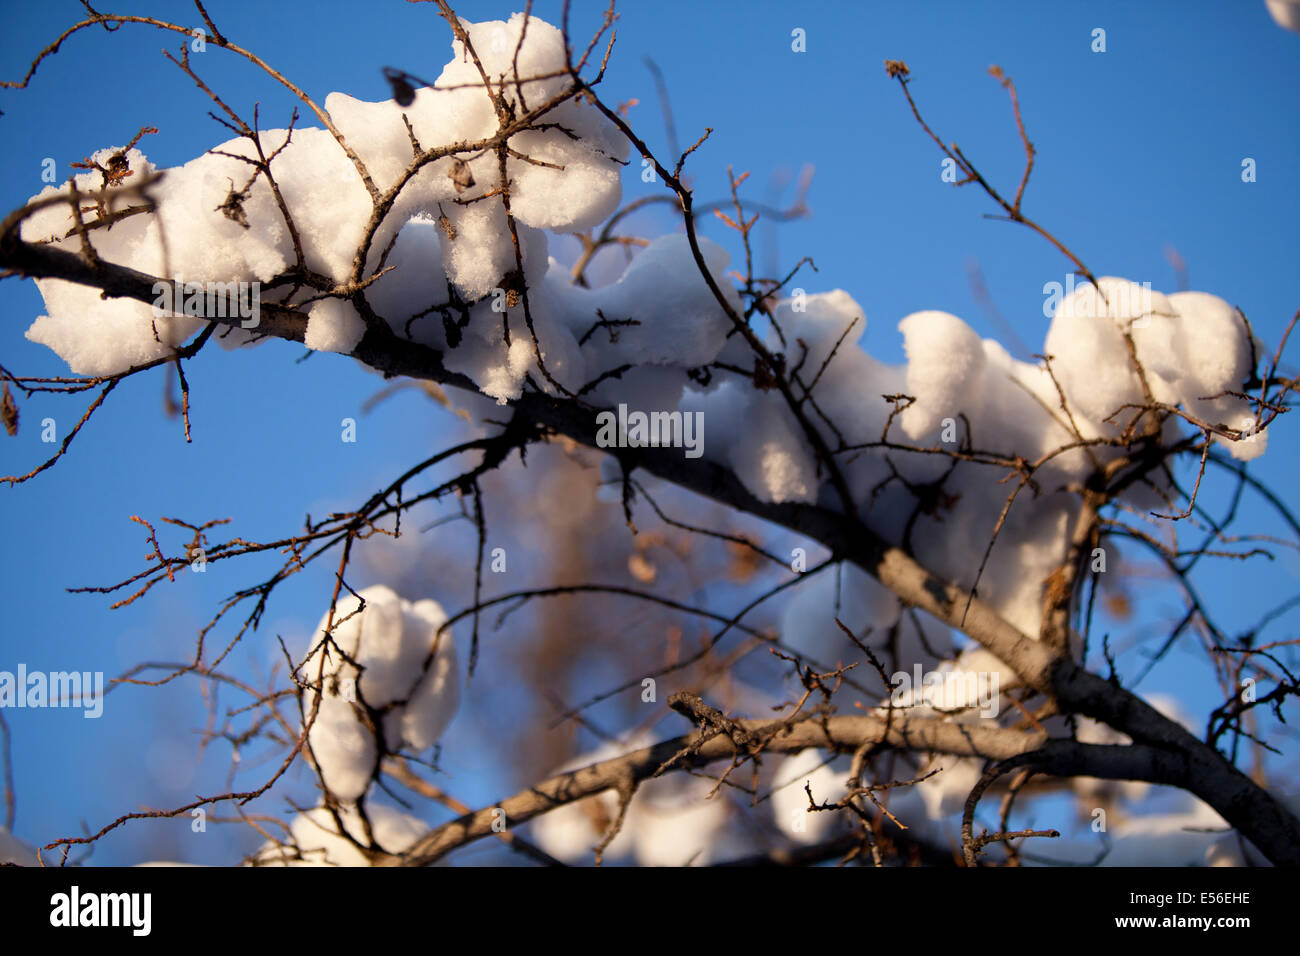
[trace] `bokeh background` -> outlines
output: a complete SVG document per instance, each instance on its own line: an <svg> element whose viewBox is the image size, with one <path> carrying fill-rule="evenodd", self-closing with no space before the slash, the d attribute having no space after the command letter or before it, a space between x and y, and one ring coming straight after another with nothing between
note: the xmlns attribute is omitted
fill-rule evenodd
<svg viewBox="0 0 1300 956"><path fill-rule="evenodd" d="M700 202L726 197L726 167L751 171L747 195L778 206L790 203L803 169L812 167L807 216L760 230L760 269L782 275L804 254L817 262L794 286L849 290L867 314L866 348L889 361L902 360L897 321L917 309L948 309L1023 357L1042 348L1044 283L1065 281L1069 263L1029 229L983 218L996 208L975 188L942 183L939 152L917 126L882 61L905 59L926 118L1010 195L1024 160L1005 91L986 72L995 63L1015 79L1038 159L1024 208L1077 252L1092 271L1176 290L1175 249L1191 288L1215 293L1242 308L1271 349L1299 304L1300 36L1280 29L1258 2L698 3L626 2L603 95L611 104L633 100L629 120L663 157L670 149L648 56L663 73L681 148L715 128L687 166ZM188 364L194 443L163 407L171 381L162 370L122 384L56 467L24 485L0 488L0 670L101 670L111 677L136 662L188 660L198 631L228 594L269 574L268 561L223 562L114 612L104 596L67 593L70 587L113 583L141 568L149 545L132 517L232 518L231 532L263 540L296 532L305 516L350 508L420 458L464 434L465 424L416 388L368 405L386 383L350 360L278 342L230 354L213 348ZM484 635L483 660L441 748L439 784L473 807L490 803L642 715L632 694L590 711L592 725L551 727L555 713L664 662L698 639L700 626L624 601L559 601L523 609ZM130 809L175 806L230 785L232 743L200 735L209 715L244 702L233 695L206 700L187 678L161 688L124 687L109 694L102 719L84 720L79 710L7 710L17 802L15 834L35 844L94 830ZM62 182L72 162L157 125L139 146L157 166L178 165L229 136L206 115L210 101L159 54L181 38L130 25L111 36L86 30L43 64L28 90L0 90L0 203L7 212L41 190L42 160L53 157ZM491 590L594 579L639 581L731 610L767 580L726 551L670 534L641 543L624 532L616 497L600 496L594 458L550 448L489 482L490 545L507 547L510 571ZM450 55L450 33L430 4L278 3L211 0L217 25L321 100L334 89L372 100L389 95L380 68L391 65L433 80ZM412 516L406 538L366 548L350 583L388 582L407 598L434 597L451 613L469 604L474 534L464 520L426 527L460 507L452 501ZM212 825L198 835L186 819L129 823L99 842L90 863L234 862L262 840L250 827ZM279 588L260 628L235 651L231 667L263 680L280 658L276 637L301 649L329 601L331 565L323 562ZM1225 628L1242 631L1296 587L1300 566L1283 552L1276 561L1207 563L1200 573ZM1122 673L1140 672L1156 636L1182 606L1136 559L1115 570L1132 610L1106 618ZM35 54L82 14L77 2L0 3L0 78L19 79ZM62 361L21 334L43 307L32 282L0 281L1 363L19 375L66 375ZM264 127L283 126L294 103L288 93L243 62L210 46L194 66L238 110L259 102ZM38 425L48 415L66 432L85 408L80 398L42 396L22 401L19 436L0 439L0 473L25 473L49 455ZM1186 640L1137 689L1175 694L1199 726L1220 698L1196 641ZM1300 449L1291 423L1276 426L1254 474L1294 502ZM296 770L256 807L270 814L313 800L309 775ZM187 3L133 1L104 9L200 24ZM271 747L244 751L235 785L258 784L272 770ZM468 0L455 6L469 20L506 19L519 4ZM1276 531L1278 517L1249 497L1240 511L1243 531ZM584 38L600 23L600 4L574 3L573 33ZM664 205L636 220L648 236L679 228ZM456 856L464 863L512 860L489 840ZM627 201L664 187L641 181L635 164L623 177ZM718 510L682 501L681 506L733 530L747 527ZM1212 473L1206 500L1221 508L1227 478ZM1295 609L1273 624L1272 638L1295 636ZM706 219L704 232L738 252L730 231ZM788 533L758 529L773 550L797 543ZM340 419L357 418L358 442L340 442ZM614 251L595 270L607 282L622 267ZM1278 778L1297 780L1294 756L1276 763ZM551 255L571 262L577 244L554 241ZM538 2L534 14L558 23L558 3ZM791 51L793 29L806 31L806 53ZM1255 159L1257 181L1242 182L1243 159ZM1092 52L1094 28L1105 29L1105 53ZM448 813L421 803L417 811L434 822ZM780 601L753 621L774 624ZM976 292L975 266L994 308Z"/></svg>

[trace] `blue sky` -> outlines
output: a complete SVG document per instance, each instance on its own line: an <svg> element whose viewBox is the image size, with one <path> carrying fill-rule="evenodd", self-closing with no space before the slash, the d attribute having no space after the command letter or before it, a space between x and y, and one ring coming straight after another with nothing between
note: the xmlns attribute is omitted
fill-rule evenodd
<svg viewBox="0 0 1300 956"><path fill-rule="evenodd" d="M1242 308L1271 347L1299 305L1300 146L1300 36L1276 27L1260 2L688 3L665 0L624 4L603 97L612 104L637 98L629 119L663 157L668 153L646 55L665 73L681 144L716 130L687 166L700 202L724 197L727 166L751 171L750 196L763 200L774 173L815 166L809 217L779 229L781 271L808 254L820 270L799 280L810 292L844 287L866 310L866 348L892 362L902 358L897 320L922 308L963 315L982 335L1001 337L972 296L968 267L976 259L999 309L1033 351L1042 347L1044 283L1066 278L1067 260L1028 229L982 218L995 209L982 193L941 182L939 151L917 127L882 60L904 59L925 117L946 140L956 140L987 178L1012 194L1024 163L1007 96L986 71L995 62L1014 78L1038 158L1024 209L1063 239L1094 272L1176 288L1165 250L1172 244L1188 264L1191 288L1214 292ZM189 364L194 443L161 411L162 375L141 376L120 386L59 466L25 485L0 490L0 668L119 670L140 659L178 659L220 600L261 568L232 564L114 612L103 597L66 594L66 587L108 583L139 567L148 547L130 516L234 517L236 531L266 537L292 532L302 520L361 498L447 435L447 417L413 394L399 395L361 419L357 445L338 442L339 423L382 385L353 362L325 354L297 364L301 347L274 343L240 353L210 352ZM52 156L63 180L71 161L126 141L144 124L161 128L140 145L160 167L180 163L229 136L205 115L209 102L158 53L180 40L140 26L110 36L88 30L43 64L29 90L0 92L0 205L12 210L41 189L41 161ZM225 753L194 767L194 728L203 721L191 687L114 692L98 722L70 711L10 712L20 836L41 844L137 807L173 805L218 781ZM403 2L279 4L212 1L210 10L223 32L255 50L320 101L333 89L371 100L388 95L380 68L392 65L432 79L450 54L448 31L431 6ZM1300 569L1293 558L1266 565L1216 564L1208 577L1228 624L1243 628L1259 615L1263 598L1294 592ZM5 3L1 4L0 76L15 80L36 52L81 15L76 2ZM42 304L33 284L0 282L1 363L18 374L67 374L58 356L21 338ZM273 635L301 636L314 625L329 592L324 568L295 580L275 599L248 661L270 661ZM264 126L282 125L292 104L286 93L214 47L195 64L237 109L260 101ZM66 431L85 407L81 400L44 396L23 402L20 436L0 439L0 471L25 472L47 456L38 425L48 414ZM1292 426L1276 430L1255 474L1293 497L1299 460ZM1190 655L1141 688L1178 690L1201 720L1209 685ZM161 849L146 823L127 828L96 850L96 863L131 863ZM177 856L210 862L231 857L225 838L181 845L189 828L167 823ZM461 798L487 801L501 780L462 761ZM186 3L141 3L112 10L197 21ZM506 18L515 4L467 1L456 8L470 20ZM445 739L448 752L470 748L483 730L458 722ZM584 35L599 22L599 4L574 3L574 31ZM1276 530L1273 516L1251 504L1244 513L1250 530ZM656 189L628 171L625 200ZM557 3L538 3L534 12L557 23ZM1254 158L1258 181L1242 182L1241 163ZM790 49L795 28L806 32L806 53ZM1095 28L1105 29L1105 53L1090 50ZM646 223L655 232L674 228L667 215ZM1177 610L1171 603L1149 611L1156 620ZM1294 613L1272 637L1293 635Z"/></svg>

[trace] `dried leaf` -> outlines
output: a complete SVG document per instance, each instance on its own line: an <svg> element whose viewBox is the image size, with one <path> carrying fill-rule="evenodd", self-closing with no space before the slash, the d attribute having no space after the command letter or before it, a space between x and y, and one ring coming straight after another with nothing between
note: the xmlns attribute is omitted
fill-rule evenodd
<svg viewBox="0 0 1300 956"><path fill-rule="evenodd" d="M1126 620L1132 616L1132 606L1127 594L1120 591L1103 596L1107 612L1113 618L1117 620Z"/></svg>
<svg viewBox="0 0 1300 956"><path fill-rule="evenodd" d="M735 541L727 541L727 548L729 558L728 575L731 580L740 583L747 583L760 568L762 559L758 552Z"/></svg>
<svg viewBox="0 0 1300 956"><path fill-rule="evenodd" d="M642 583L648 584L653 582L657 576L657 569L649 560L639 553L632 553L628 559L628 570L636 580Z"/></svg>
<svg viewBox="0 0 1300 956"><path fill-rule="evenodd" d="M129 168L128 161L124 153L119 152L114 154L109 158L105 173L106 180L109 185L118 185L134 173Z"/></svg>
<svg viewBox="0 0 1300 956"><path fill-rule="evenodd" d="M1064 567L1058 567L1043 581L1044 593L1044 602L1047 607L1055 608L1066 598L1066 576Z"/></svg>
<svg viewBox="0 0 1300 956"><path fill-rule="evenodd" d="M16 435L18 430L19 415L17 406L10 391L8 382L4 382L0 399L0 419L3 423L6 433L11 437Z"/></svg>
<svg viewBox="0 0 1300 956"><path fill-rule="evenodd" d="M224 201L215 211L219 211L228 219L238 224L245 229L250 228L242 203L244 196L232 188Z"/></svg>
<svg viewBox="0 0 1300 956"><path fill-rule="evenodd" d="M468 164L463 160L458 158L453 161L448 175L458 192L462 192L466 189L476 185Z"/></svg>
<svg viewBox="0 0 1300 956"><path fill-rule="evenodd" d="M402 107L410 106L413 102L415 97L415 91L404 74L394 71L385 73L390 84L395 102Z"/></svg>

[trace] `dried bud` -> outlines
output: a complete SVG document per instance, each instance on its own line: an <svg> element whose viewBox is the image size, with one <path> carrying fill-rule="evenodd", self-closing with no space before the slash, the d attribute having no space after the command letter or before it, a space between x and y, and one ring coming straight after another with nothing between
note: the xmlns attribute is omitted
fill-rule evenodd
<svg viewBox="0 0 1300 956"><path fill-rule="evenodd" d="M415 92L404 73L386 68L385 76L390 84L395 102L402 107L410 106L414 102Z"/></svg>
<svg viewBox="0 0 1300 956"><path fill-rule="evenodd" d="M107 183L111 185L117 185L132 174L126 157L123 152L115 153L109 158L105 172Z"/></svg>
<svg viewBox="0 0 1300 956"><path fill-rule="evenodd" d="M244 198L243 194L237 192L232 188L224 201L215 211L220 211L224 217L236 223L245 229L250 228L242 202Z"/></svg>
<svg viewBox="0 0 1300 956"><path fill-rule="evenodd" d="M453 161L449 175L458 193L476 184L468 165L465 161L458 158Z"/></svg>

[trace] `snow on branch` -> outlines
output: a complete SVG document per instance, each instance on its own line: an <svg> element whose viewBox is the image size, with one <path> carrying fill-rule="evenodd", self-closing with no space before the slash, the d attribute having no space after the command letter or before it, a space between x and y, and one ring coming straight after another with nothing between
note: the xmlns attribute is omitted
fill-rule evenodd
<svg viewBox="0 0 1300 956"><path fill-rule="evenodd" d="M479 437L422 461L359 507L270 541L207 541L208 524L172 523L194 533L182 550L167 556L151 525L149 567L100 591L141 597L202 554L207 563L278 550L285 559L272 578L234 594L202 632L193 661L165 667L160 683L191 673L216 681L232 646L256 628L276 586L328 551L338 554L334 591L308 655L291 663L289 691L245 688L285 734L288 754L266 786L199 800L247 804L305 753L318 776L323 800L259 852L257 863L304 862L323 852L358 862L425 864L496 830L497 810L519 823L607 793L599 852L613 851L629 813L682 793L633 798L664 774L728 760L757 772L764 753L857 754L845 795L812 809L852 813L865 835L855 851L880 862L879 830L895 812L865 780L864 753L880 748L963 758L952 784L966 794L963 839L968 865L989 845L1045 835L1031 830L973 834L975 803L1001 776L1037 774L1164 783L1193 791L1274 862L1300 863L1300 822L1214 748L1249 709L1225 705L1208 744L1131 692L1085 669L1099 548L1118 536L1152 536L1124 516L1194 524L1208 465L1232 470L1266 452L1271 425L1291 407L1295 381L1279 371L1287 335L1270 357L1242 312L1210 292L1162 292L1123 278L1093 275L1074 251L1023 211L1035 157L1013 81L997 68L1027 160L1012 200L924 121L902 60L885 64L918 123L968 183L1059 250L1082 280L1054 292L1041 355L1023 362L949 312L918 310L897 323L907 361L890 366L862 348L867 316L849 292L791 287L804 262L782 278L756 275L750 232L765 211L740 196L746 174L731 174L730 200L698 206L682 172L709 132L678 157L661 158L597 92L614 51L613 5L586 46L529 13L473 24L437 0L452 37L449 61L433 81L388 67L393 98L372 103L334 92L319 105L259 57L228 39L200 7L212 42L286 86L321 125L268 128L212 91L184 47L169 60L210 99L232 137L177 168L156 168L134 139L89 155L65 185L48 187L0 223L0 269L34 279L46 307L25 334L65 360L73 378L0 377L23 394L104 389L63 443L60 455L121 379L174 365L189 409L183 364L214 339L227 350L282 339L351 358L383 374L454 387L481 417ZM450 625L471 617L470 674L477 660L481 612L508 599L482 594L487 522L482 481L517 452L566 440L607 453L631 530L639 477L652 476L823 544L836 572L789 576L737 615L720 615L710 651L731 631L761 636L742 622L750 607L798 585L777 641L807 691L792 715L775 720L735 720L697 698L676 700L704 729L558 775L436 829L365 802L385 776L432 789L400 760L434 748L459 704L458 652ZM355 592L346 580L354 542L400 533L402 516L420 503L466 500L478 547L472 605L451 618L433 601L409 602L385 586ZM839 693L878 676L806 665L866 656L892 699L889 669L935 671L943 680L863 716L834 715ZM621 173L635 154L666 188L684 231L650 239L614 231L649 198L622 205ZM39 55L20 88L71 33L101 24L189 32L161 19L93 13ZM996 677L992 720L948 691L974 674ZM743 250L743 274L697 226L703 208L731 229ZM615 281L592 288L585 273L601 251L637 250ZM222 654L205 654L204 637L242 602L253 607ZM1124 745L1073 740L1069 717L1090 718L1127 737ZM952 796L929 779L938 766L905 784L933 809ZM505 842L543 863L566 853L545 839ZM550 254L556 235L581 238L579 263L566 267ZM433 467L472 459L454 478L408 493ZM625 590L620 597L710 616L685 604ZM578 585L508 597L519 602L583 591ZM1195 464L1193 488L1174 480L1174 460ZM700 443L683 454L684 424L698 422ZM678 523L676 527L750 546L751 541ZM3 481L26 482L59 458ZM1272 703L1298 691L1281 680ZM975 641L959 650L952 631Z"/></svg>

